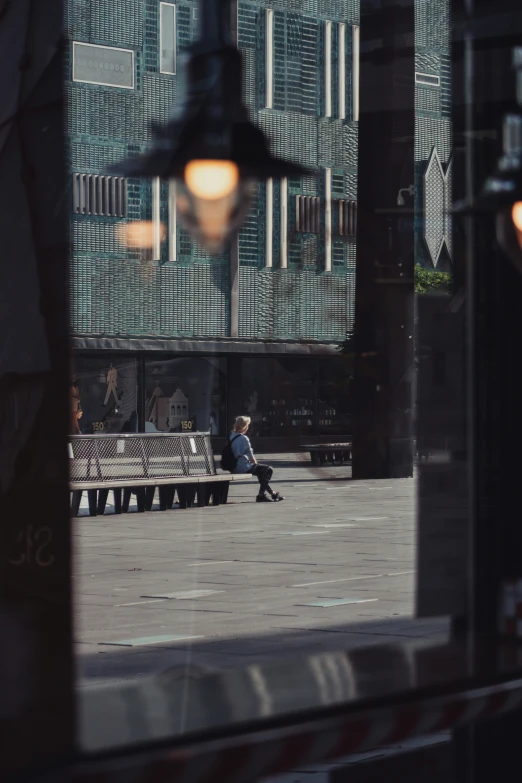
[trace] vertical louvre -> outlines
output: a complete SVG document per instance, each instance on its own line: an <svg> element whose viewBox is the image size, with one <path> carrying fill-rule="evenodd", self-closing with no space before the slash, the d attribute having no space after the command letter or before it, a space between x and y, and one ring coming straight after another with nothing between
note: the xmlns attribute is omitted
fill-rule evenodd
<svg viewBox="0 0 522 783"><path fill-rule="evenodd" d="M159 177L154 177L152 183L152 211L153 233L153 260L160 260L161 256L161 219L160 215L161 201L161 181Z"/></svg>
<svg viewBox="0 0 522 783"><path fill-rule="evenodd" d="M265 266L270 269L273 265L273 179L269 178L266 182L266 245Z"/></svg>
<svg viewBox="0 0 522 783"><path fill-rule="evenodd" d="M356 237L357 223L357 202L353 200L347 200L343 199L338 201L339 215L339 233L341 236L352 237L352 238Z"/></svg>
<svg viewBox="0 0 522 783"><path fill-rule="evenodd" d="M331 179L332 175L331 168L326 168L325 171L325 272L331 272L332 266L332 223L331 200Z"/></svg>
<svg viewBox="0 0 522 783"><path fill-rule="evenodd" d="M310 196L296 195L296 232L320 234L320 197Z"/></svg>
<svg viewBox="0 0 522 783"><path fill-rule="evenodd" d="M168 255L169 262L175 262L177 259L177 224L176 201L176 185L175 180L170 179L168 185L168 230L169 234Z"/></svg>
<svg viewBox="0 0 522 783"><path fill-rule="evenodd" d="M360 30L359 26L353 26L352 29L352 118L354 122L359 120L359 55Z"/></svg>
<svg viewBox="0 0 522 783"><path fill-rule="evenodd" d="M345 119L346 115L346 63L345 52L346 48L345 37L345 31L346 27L344 23L339 23L338 30L338 35L339 39L338 44L338 114L340 119Z"/></svg>
<svg viewBox="0 0 522 783"><path fill-rule="evenodd" d="M73 198L73 213L78 214L113 217L127 217L127 179L120 177L110 177L106 176L74 173L73 178L72 194Z"/></svg>
<svg viewBox="0 0 522 783"><path fill-rule="evenodd" d="M331 21L325 21L325 60L324 64L325 72L325 88L324 113L326 117L331 117L332 113L332 103L331 99L332 87L331 69L332 57L332 25Z"/></svg>
<svg viewBox="0 0 522 783"><path fill-rule="evenodd" d="M282 178L280 185L280 267L286 269L288 265L288 254L287 231L287 211L288 183L287 178Z"/></svg>

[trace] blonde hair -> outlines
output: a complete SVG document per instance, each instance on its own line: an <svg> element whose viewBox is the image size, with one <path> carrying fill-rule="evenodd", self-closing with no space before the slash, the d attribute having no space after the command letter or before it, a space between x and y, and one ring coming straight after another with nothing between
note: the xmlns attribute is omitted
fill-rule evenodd
<svg viewBox="0 0 522 783"><path fill-rule="evenodd" d="M251 418L247 416L238 416L235 420L233 428L235 432L240 432L244 429L249 426L251 422Z"/></svg>

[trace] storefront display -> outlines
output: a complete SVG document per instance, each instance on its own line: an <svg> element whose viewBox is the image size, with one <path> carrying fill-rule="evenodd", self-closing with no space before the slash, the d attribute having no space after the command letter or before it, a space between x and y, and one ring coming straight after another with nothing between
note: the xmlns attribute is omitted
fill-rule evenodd
<svg viewBox="0 0 522 783"><path fill-rule="evenodd" d="M211 358L199 358L182 357L145 361L145 431L179 432L188 431L208 431L213 435L224 435L226 426L226 360Z"/></svg>
<svg viewBox="0 0 522 783"><path fill-rule="evenodd" d="M245 396L245 411L252 418L251 431L252 436L266 437L313 434L315 419L315 404L316 362L312 360L244 359L242 363L242 383Z"/></svg>
<svg viewBox="0 0 522 783"><path fill-rule="evenodd" d="M71 434L113 433L138 431L137 401L137 363L135 358L111 356L110 357L96 356L75 356L75 371L71 381L71 419L70 430Z"/></svg>
<svg viewBox="0 0 522 783"><path fill-rule="evenodd" d="M226 358L135 354L128 358L111 354L106 356L77 354L75 360L70 390L70 434L80 434L130 432L181 432L204 431L218 437L225 437L235 416L245 414L251 417L251 436L263 438L300 438L307 443L312 436L349 436L351 432L350 367L345 357L329 359L245 358L231 360Z"/></svg>
<svg viewBox="0 0 522 783"><path fill-rule="evenodd" d="M318 395L317 414L319 434L347 434L351 432L351 397L350 393L352 377L351 373L352 369L351 364L347 357L341 357L335 362L320 360L318 376Z"/></svg>

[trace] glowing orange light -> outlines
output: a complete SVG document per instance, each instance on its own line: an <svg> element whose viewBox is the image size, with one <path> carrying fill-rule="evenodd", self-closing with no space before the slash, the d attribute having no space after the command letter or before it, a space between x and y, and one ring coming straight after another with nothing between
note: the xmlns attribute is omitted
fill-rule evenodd
<svg viewBox="0 0 522 783"><path fill-rule="evenodd" d="M512 212L512 216L513 222L515 226L518 231L522 232L522 202L517 202L513 205Z"/></svg>
<svg viewBox="0 0 522 783"><path fill-rule="evenodd" d="M237 165L231 161L223 160L193 160L186 165L184 174L186 186L194 196L208 200L216 200L226 197L236 189L239 181L239 170Z"/></svg>

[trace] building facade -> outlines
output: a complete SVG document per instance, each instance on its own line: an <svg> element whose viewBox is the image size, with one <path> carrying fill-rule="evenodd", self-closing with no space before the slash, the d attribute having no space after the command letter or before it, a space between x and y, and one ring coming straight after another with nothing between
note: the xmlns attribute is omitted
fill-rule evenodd
<svg viewBox="0 0 522 783"><path fill-rule="evenodd" d="M151 148L151 124L164 124L183 96L183 56L198 34L199 0L65 0L69 58L67 74L72 219L71 328L74 353L72 396L83 414L74 427L83 433L199 429L223 436L236 413L249 412L257 438L331 438L350 434L349 365L336 348L351 330L354 316L357 200L359 23L359 0L233 0L237 27L233 32L244 61L244 99L252 118L268 135L275 153L308 166L314 174L303 178L258 183L252 206L231 250L211 258L178 226L169 182L106 177L106 166ZM416 209L427 216L406 233L417 263L429 268L451 269L451 228L444 213L451 198L451 120L448 0L415 0L416 32L415 182L411 185ZM119 225L142 220L161 223L152 252L129 249L118 242ZM177 399L184 399L181 418L177 413Z"/></svg>
<svg viewBox="0 0 522 783"><path fill-rule="evenodd" d="M262 182L234 246L220 257L208 257L177 223L168 183L105 176L107 165L148 150L152 142L151 123L164 124L183 93L183 54L198 35L199 2L150 0L67 0L66 24L69 43L68 89L72 219L71 326L74 351L74 395L83 413L77 424L80 432L198 429L224 435L234 414L249 411L257 437L324 436L349 433L348 368L336 349L352 326L354 302L357 165L357 118L358 2L354 0L280 0L270 3L237 1L237 43L244 59L244 99L253 119L269 136L274 152L310 167L314 174L303 179ZM118 242L118 227L122 222L160 220L164 229L152 252L130 250ZM172 413L176 398L183 399L183 417ZM233 282L234 263L239 265L236 286Z"/></svg>

